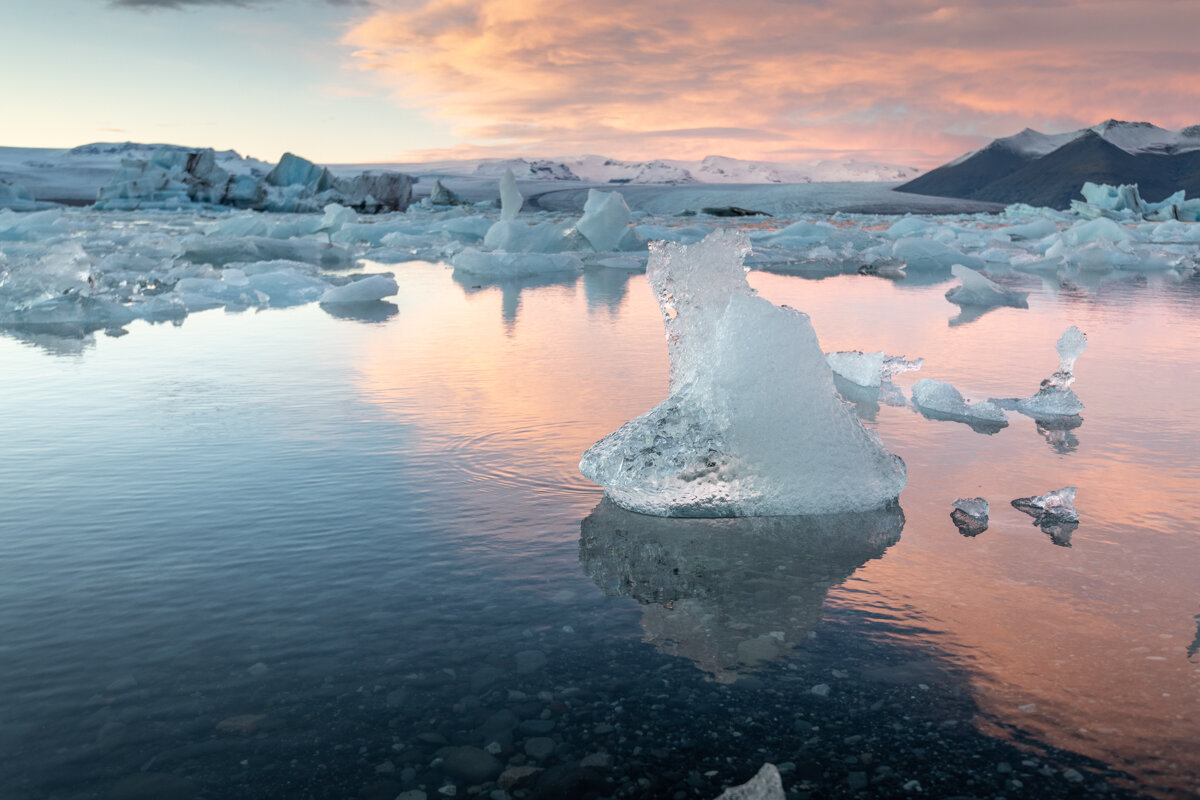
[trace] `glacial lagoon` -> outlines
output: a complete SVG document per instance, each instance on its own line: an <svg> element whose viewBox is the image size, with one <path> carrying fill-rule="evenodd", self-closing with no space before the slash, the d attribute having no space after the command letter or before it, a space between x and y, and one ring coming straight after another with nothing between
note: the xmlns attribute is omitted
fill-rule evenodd
<svg viewBox="0 0 1200 800"><path fill-rule="evenodd" d="M14 800L129 798L376 798L461 796L711 798L770 762L780 766L788 797L1187 797L1200 788L1200 492L1200 378L1195 351L1200 283L1195 277L1134 273L1090 285L1010 275L1029 303L964 319L944 295L955 283L848 274L811 278L754 269L748 279L764 298L808 312L825 351L861 349L924 359L922 370L896 376L897 394L841 386L865 425L907 464L908 483L895 506L837 517L694 520L643 517L616 507L578 473L580 455L594 442L667 396L667 352L661 317L644 275L620 267L492 282L418 260L357 267L395 275L399 294L374 304L198 311L177 324L131 321L122 336L9 330L0 339L0 751L0 796ZM1050 426L1010 411L1006 428L988 431L920 414L904 398L921 377L948 381L971 399L1028 396L1058 365L1053 343L1072 324L1089 336L1073 387L1086 407L1077 426ZM1077 486L1078 528L1046 532L1010 501ZM957 498L989 499L988 529L966 536L950 518Z"/></svg>

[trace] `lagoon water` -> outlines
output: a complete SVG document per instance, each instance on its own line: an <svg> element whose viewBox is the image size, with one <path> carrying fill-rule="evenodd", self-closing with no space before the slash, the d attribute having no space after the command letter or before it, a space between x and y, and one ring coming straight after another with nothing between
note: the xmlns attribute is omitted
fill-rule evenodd
<svg viewBox="0 0 1200 800"><path fill-rule="evenodd" d="M860 275L811 280L753 271L750 281L765 297L809 312L825 350L858 349L925 358L924 369L897 378L906 389L922 376L948 380L972 398L1027 396L1058 366L1053 343L1069 324L1089 334L1074 388L1086 406L1081 427L1052 431L1016 414L993 436L860 396L858 413L907 464L910 481L895 509L834 520L717 521L652 519L620 511L577 473L578 457L591 443L666 396L667 358L660 315L643 276L615 270L494 286L456 279L445 265L417 262L392 266L401 288L395 303L335 316L317 307L191 314L182 326L132 324L123 338L0 337L0 797L10 800L109 798L372 798L469 796L711 798L771 762L781 766L789 797L926 797L1191 796L1200 789L1200 466L1199 282L1128 281L1050 294L1032 278L1029 310L1001 309L955 327L945 285L913 286ZM1052 539L1009 501L1077 485L1078 529ZM953 500L980 495L991 501L991 527L974 538L961 535L949 517Z"/></svg>

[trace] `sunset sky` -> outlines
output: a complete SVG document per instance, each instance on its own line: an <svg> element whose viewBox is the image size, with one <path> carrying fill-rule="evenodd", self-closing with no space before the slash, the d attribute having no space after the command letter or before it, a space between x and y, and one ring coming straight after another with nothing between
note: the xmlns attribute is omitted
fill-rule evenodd
<svg viewBox="0 0 1200 800"><path fill-rule="evenodd" d="M929 168L1026 126L1055 134L1112 118L1149 121L1173 129L1200 123L1200 3L1190 0L741 0L606 0L193 0L6 0L0 16L10 66L1 96L0 145L65 147L93 141L144 141L227 148L272 161L287 149L325 163L423 160L458 157L600 153L620 158L699 158L709 154L780 161L849 157Z"/></svg>

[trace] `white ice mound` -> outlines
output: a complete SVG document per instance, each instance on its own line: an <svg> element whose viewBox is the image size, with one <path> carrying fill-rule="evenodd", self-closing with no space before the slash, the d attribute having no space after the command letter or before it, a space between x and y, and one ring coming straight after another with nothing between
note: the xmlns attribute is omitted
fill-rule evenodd
<svg viewBox="0 0 1200 800"><path fill-rule="evenodd" d="M1001 408L993 402L987 401L968 403L954 386L946 382L926 378L917 382L912 388L912 402L924 414L935 419L963 422L982 432L993 432L1008 425L1007 420Z"/></svg>
<svg viewBox="0 0 1200 800"><path fill-rule="evenodd" d="M342 286L334 287L323 293L319 300L322 305L364 303L376 301L397 294L399 288L397 283L391 275L378 274L362 278Z"/></svg>
<svg viewBox="0 0 1200 800"><path fill-rule="evenodd" d="M881 385L885 356L884 352L865 353L861 351L837 351L826 354L827 362L834 373L859 386L866 387L877 387Z"/></svg>
<svg viewBox="0 0 1200 800"><path fill-rule="evenodd" d="M670 357L670 395L664 402L600 440L583 455L580 466L583 475L603 486L611 500L630 510L660 516L720 517L835 513L880 508L897 498L906 481L905 465L860 424L851 407L837 398L832 374L807 315L756 296L747 282L743 261L750 249L743 233L720 229L694 245L653 242L647 272L664 317Z"/></svg>
<svg viewBox="0 0 1200 800"><path fill-rule="evenodd" d="M1005 306L1017 308L1028 308L1028 293L1007 289L997 284L975 270L956 264L951 269L953 275L962 281L962 285L946 291L946 298L957 305L987 308Z"/></svg>

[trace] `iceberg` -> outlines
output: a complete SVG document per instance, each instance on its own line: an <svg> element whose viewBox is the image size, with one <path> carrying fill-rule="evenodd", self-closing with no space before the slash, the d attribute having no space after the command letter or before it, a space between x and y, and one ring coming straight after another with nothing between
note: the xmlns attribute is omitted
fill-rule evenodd
<svg viewBox="0 0 1200 800"><path fill-rule="evenodd" d="M451 263L455 270L492 280L502 280L536 276L552 273L577 272L583 270L583 265L579 258L571 254L512 253L500 252L482 252L473 248L466 248L451 259Z"/></svg>
<svg viewBox="0 0 1200 800"><path fill-rule="evenodd" d="M436 179L430 193L430 202L436 206L443 206L462 205L465 201L456 193L445 186L440 179Z"/></svg>
<svg viewBox="0 0 1200 800"><path fill-rule="evenodd" d="M969 256L954 248L932 239L900 238L893 244L892 257L905 263L905 274L943 275L950 278L952 266L957 265L967 266L977 270L984 267L983 260Z"/></svg>
<svg viewBox="0 0 1200 800"><path fill-rule="evenodd" d="M962 422L969 425L978 432L992 434L1007 426L1008 422L1001 408L994 401L985 401L968 403L954 386L946 382L925 378L914 384L912 391L912 403L924 415L933 419Z"/></svg>
<svg viewBox="0 0 1200 800"><path fill-rule="evenodd" d="M632 249L632 245L626 246L626 237L631 234L632 215L622 195L618 192L604 193L590 188L584 208L584 213L575 227L596 252L606 252L624 249ZM632 232L632 236L636 239L636 232Z"/></svg>
<svg viewBox="0 0 1200 800"><path fill-rule="evenodd" d="M582 455L581 474L605 487L606 495L623 508L658 516L705 517L820 514L876 509L896 499L906 483L905 464L860 424L851 407L837 397L831 372L807 315L790 308L777 306L756 295L747 282L744 263L750 244L741 232L720 229L695 245L653 242L647 272L665 322L670 362L669 396L661 404L601 439Z"/></svg>
<svg viewBox="0 0 1200 800"><path fill-rule="evenodd" d="M885 356L884 352L866 353L859 351L839 351L826 354L826 359L830 367L835 374L858 386L865 387L877 387L881 386Z"/></svg>

